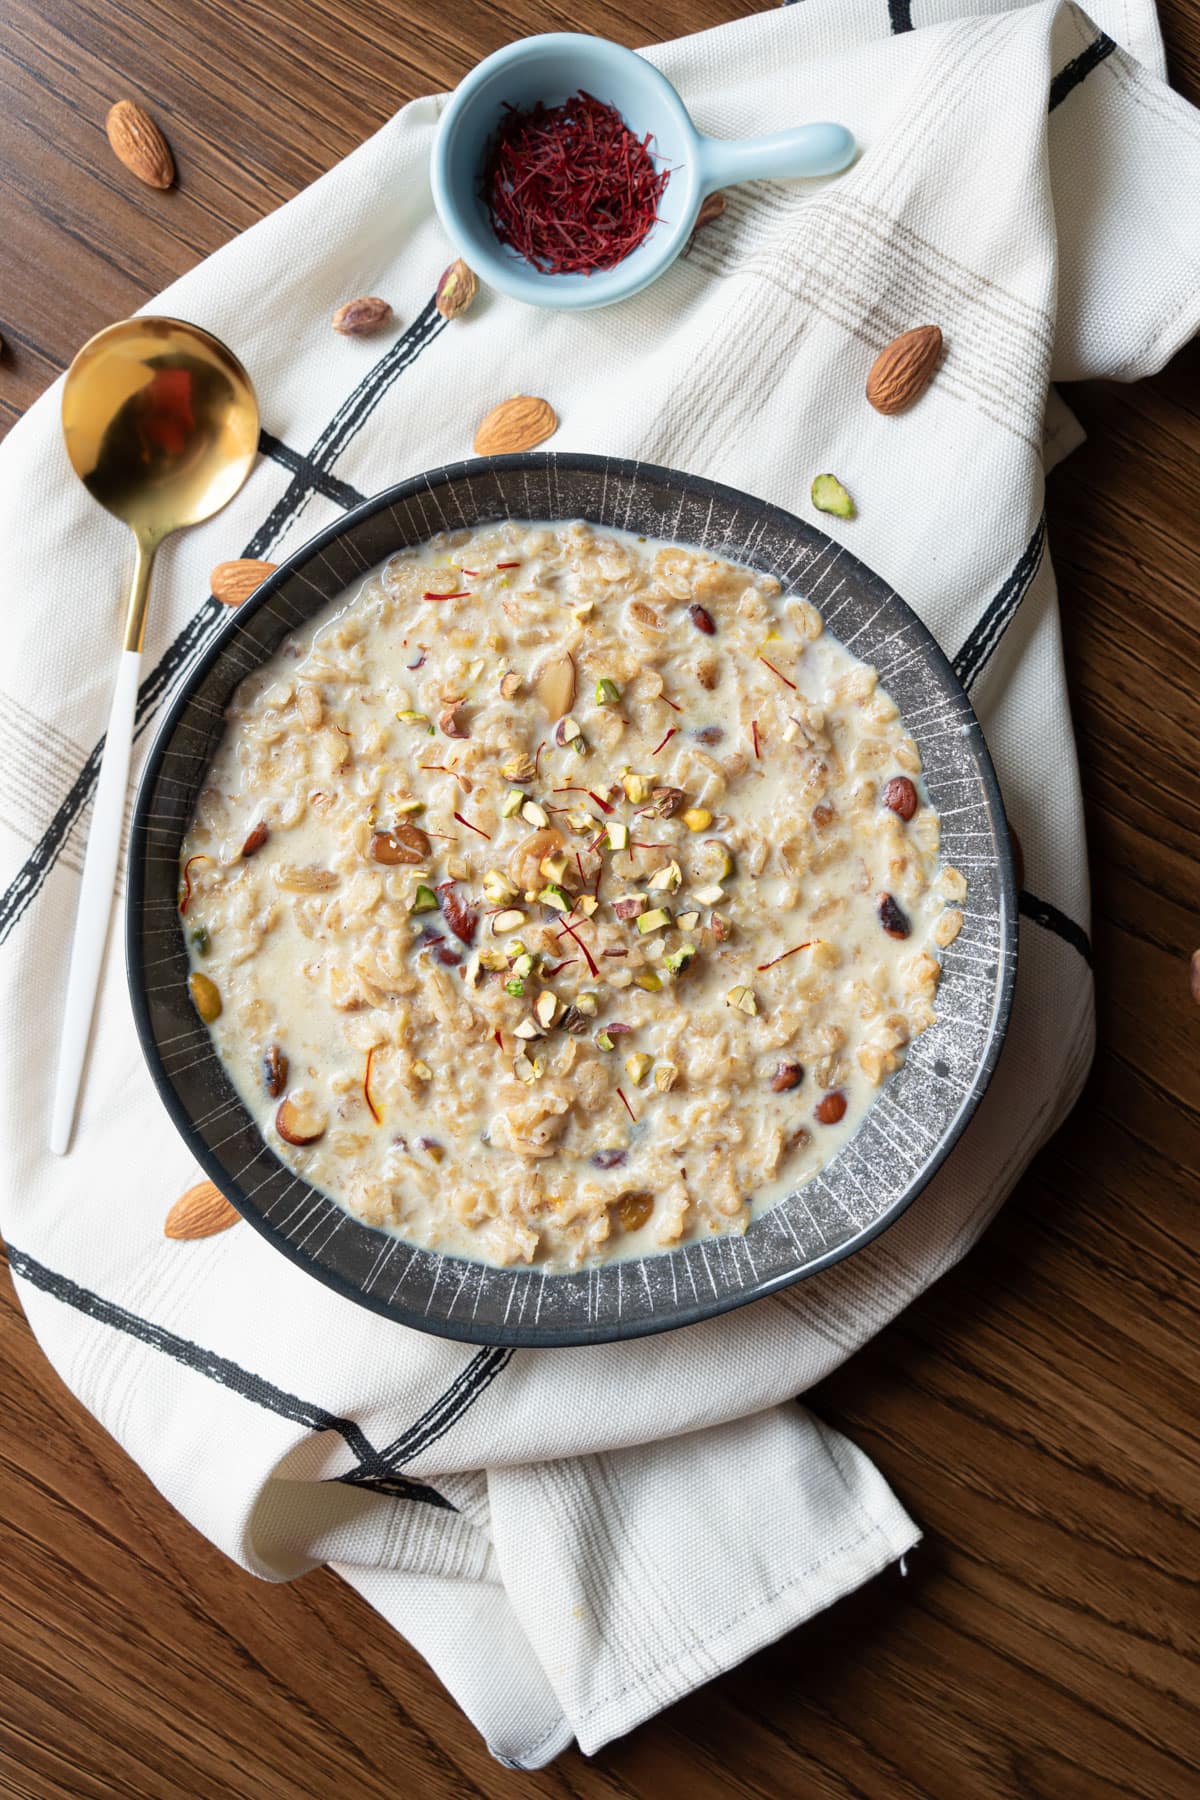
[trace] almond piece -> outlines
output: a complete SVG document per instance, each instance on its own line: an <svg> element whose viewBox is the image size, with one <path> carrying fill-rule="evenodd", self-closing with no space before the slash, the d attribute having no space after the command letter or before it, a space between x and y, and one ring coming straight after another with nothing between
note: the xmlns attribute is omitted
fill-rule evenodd
<svg viewBox="0 0 1200 1800"><path fill-rule="evenodd" d="M105 126L109 142L115 154L125 167L146 185L162 190L170 189L175 179L175 168L171 151L159 127L141 107L132 101L123 100L113 104L106 117Z"/></svg>
<svg viewBox="0 0 1200 1800"><path fill-rule="evenodd" d="M373 334L384 326L392 316L391 304L379 296L363 296L348 301L336 310L332 317L331 323L334 330L343 335L363 336Z"/></svg>
<svg viewBox="0 0 1200 1800"><path fill-rule="evenodd" d="M276 1111L275 1127L280 1137L290 1145L303 1146L316 1141L323 1135L326 1128L323 1118L299 1105L289 1097L285 1097Z"/></svg>
<svg viewBox="0 0 1200 1800"><path fill-rule="evenodd" d="M531 679L532 688L553 722L569 713L574 702L576 691L575 665L569 652L561 651L545 659L534 672Z"/></svg>
<svg viewBox="0 0 1200 1800"><path fill-rule="evenodd" d="M276 568L274 563L257 559L244 558L221 562L210 573L210 589L215 598L230 607L239 607Z"/></svg>
<svg viewBox="0 0 1200 1800"><path fill-rule="evenodd" d="M214 1235L237 1223L241 1215L210 1180L202 1180L184 1193L169 1210L163 1228L166 1237L178 1240L195 1240Z"/></svg>
<svg viewBox="0 0 1200 1800"><path fill-rule="evenodd" d="M905 410L917 400L930 382L942 351L943 339L940 327L925 325L901 334L885 347L873 364L866 383L866 396L870 404L882 414L891 415Z"/></svg>
<svg viewBox="0 0 1200 1800"><path fill-rule="evenodd" d="M512 454L529 449L549 438L558 428L558 417L545 399L517 394L493 408L477 428L473 446L476 454L483 456Z"/></svg>

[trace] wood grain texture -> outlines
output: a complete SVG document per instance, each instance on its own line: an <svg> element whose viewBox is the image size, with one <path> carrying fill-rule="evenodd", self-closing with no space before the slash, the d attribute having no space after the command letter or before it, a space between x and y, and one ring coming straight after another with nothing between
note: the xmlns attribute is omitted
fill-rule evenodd
<svg viewBox="0 0 1200 1800"><path fill-rule="evenodd" d="M1197 1791L1197 1291L1194 1277L1200 1158L1200 1013L1188 997L1187 957L1198 941L1196 567L1200 541L1200 347L1151 382L1071 391L1092 438L1050 482L1050 518L1085 781L1094 882L1101 1051L1085 1099L973 1255L815 1394L817 1408L865 1447L927 1530L906 1580L894 1573L588 1762L572 1752L537 1777L496 1766L428 1670L361 1601L326 1572L276 1588L244 1576L180 1520L60 1384L33 1342L7 1282L0 1300L0 1557L0 1792L35 1800L318 1800L468 1797L624 1800L853 1796L860 1800L1178 1800ZM15 419L84 341L319 174L411 96L455 81L480 54L525 31L575 26L637 44L757 9L746 0L661 0L650 24L630 3L346 0L9 0L0 11L0 206L5 240L0 425ZM107 153L103 115L122 94L148 104L179 162L178 193L142 189ZM1200 100L1200 11L1195 0L1168 0L1163 18L1177 86Z"/></svg>

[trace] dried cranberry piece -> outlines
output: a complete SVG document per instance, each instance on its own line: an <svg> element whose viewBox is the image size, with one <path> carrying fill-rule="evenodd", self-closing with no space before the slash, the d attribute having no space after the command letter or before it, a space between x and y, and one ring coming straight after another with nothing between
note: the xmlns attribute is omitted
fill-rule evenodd
<svg viewBox="0 0 1200 1800"><path fill-rule="evenodd" d="M693 603L688 608L688 617L692 624L705 635L713 635L716 631L716 625L710 613L700 603Z"/></svg>
<svg viewBox="0 0 1200 1800"><path fill-rule="evenodd" d="M895 939L906 939L910 934L910 924L906 915L892 896L888 893L882 891L877 897L877 910L880 922L886 934Z"/></svg>

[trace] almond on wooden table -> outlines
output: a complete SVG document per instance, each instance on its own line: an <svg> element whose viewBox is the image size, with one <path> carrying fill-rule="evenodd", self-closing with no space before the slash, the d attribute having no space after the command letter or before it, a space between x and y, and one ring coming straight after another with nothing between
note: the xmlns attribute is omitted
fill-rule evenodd
<svg viewBox="0 0 1200 1800"><path fill-rule="evenodd" d="M274 563L257 559L243 558L222 562L214 567L210 576L211 591L215 598L230 607L240 606L277 567Z"/></svg>
<svg viewBox="0 0 1200 1800"><path fill-rule="evenodd" d="M899 413L913 404L928 386L942 352L943 340L941 329L935 325L925 325L906 332L892 340L877 357L869 373L866 386L866 398L878 412L888 415Z"/></svg>
<svg viewBox="0 0 1200 1800"><path fill-rule="evenodd" d="M549 438L558 428L559 421L554 410L545 399L524 395L515 395L493 408L480 423L474 438L474 449L477 455L499 455L516 453L533 447Z"/></svg>
<svg viewBox="0 0 1200 1800"><path fill-rule="evenodd" d="M172 153L159 127L142 107L130 100L121 100L111 107L106 118L106 132L113 151L126 168L145 184L163 190L170 188L176 178Z"/></svg>
<svg viewBox="0 0 1200 1800"><path fill-rule="evenodd" d="M214 1235L236 1224L241 1215L210 1180L203 1180L187 1190L171 1207L164 1222L164 1236L178 1240L195 1240Z"/></svg>

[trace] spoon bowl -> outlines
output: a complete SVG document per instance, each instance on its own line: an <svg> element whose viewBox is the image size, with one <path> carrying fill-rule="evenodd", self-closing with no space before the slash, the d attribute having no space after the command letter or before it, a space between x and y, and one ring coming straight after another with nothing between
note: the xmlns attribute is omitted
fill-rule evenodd
<svg viewBox="0 0 1200 1800"><path fill-rule="evenodd" d="M170 533L210 517L240 489L254 463L259 437L258 403L247 373L228 347L199 327L167 317L137 317L111 326L85 343L68 370L62 394L62 424L68 460L93 497L133 532L137 555L125 613L123 640L85 858L67 984L62 1043L51 1119L50 1148L62 1155L69 1145L109 920L120 841L152 565L159 544Z"/></svg>

